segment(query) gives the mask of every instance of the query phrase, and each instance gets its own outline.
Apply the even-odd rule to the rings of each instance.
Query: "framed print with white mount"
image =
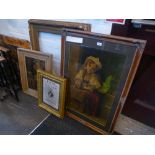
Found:
[[[69,96],[66,107],[67,109],[67,115],[100,133],[103,134],[111,133],[113,131],[116,120],[124,104],[126,99],[135,74],[143,52],[146,42],[146,41],[128,38],[100,34],[88,32],[69,30],[65,29],[63,37],[64,37],[63,48],[64,46],[64,61],[62,67],[62,72],[64,76],[68,81],[69,85],[68,92]]]
[[[66,91],[66,79],[65,79],[61,77],[55,76],[44,71],[40,70],[37,71],[38,87],[38,96],[39,94],[38,103],[39,107],[41,107],[54,115],[60,118],[63,118],[64,116],[64,110]]]

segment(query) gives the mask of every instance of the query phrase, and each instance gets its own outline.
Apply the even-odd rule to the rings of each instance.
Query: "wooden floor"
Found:
[[[128,117],[123,115],[120,115],[120,116],[117,121],[115,128],[115,132],[119,133],[123,135],[155,135],[155,128],[153,128],[142,123]]]

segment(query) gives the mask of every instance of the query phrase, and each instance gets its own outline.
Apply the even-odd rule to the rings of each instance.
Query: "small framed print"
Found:
[[[65,102],[66,84],[66,79],[59,77],[53,75],[48,73],[41,70],[39,70],[37,71],[38,87],[38,97],[39,95],[38,102],[39,106],[51,113],[60,118],[63,118],[64,116],[64,106]]]

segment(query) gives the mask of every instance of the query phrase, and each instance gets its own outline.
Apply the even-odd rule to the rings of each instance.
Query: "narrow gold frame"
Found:
[[[51,74],[41,70],[39,70],[37,71],[38,91],[38,103],[39,107],[40,107],[46,110],[50,113],[51,113],[56,116],[62,119],[63,119],[65,110],[64,111],[65,107],[65,103],[66,89],[66,79],[61,77],[55,76]],[[43,83],[42,81],[43,77],[54,82],[56,82],[60,84],[59,101],[59,109],[57,110],[51,106],[47,105],[48,104],[43,103]]]
[[[18,57],[20,73],[21,81],[23,92],[34,97],[38,98],[38,94],[37,90],[36,90],[29,88],[28,83],[27,72],[25,60],[25,57],[35,58],[36,59],[41,60],[45,62],[45,70],[49,72],[52,72],[52,55],[37,51],[37,52],[33,50],[26,49],[20,48],[19,47],[17,51],[18,53]]]

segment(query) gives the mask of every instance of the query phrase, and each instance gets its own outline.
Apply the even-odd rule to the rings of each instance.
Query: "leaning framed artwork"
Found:
[[[72,30],[64,30],[64,53],[63,57],[65,58],[62,66],[62,70],[64,77],[68,79],[69,83],[68,94],[69,97],[67,103],[67,115],[79,121],[85,125],[93,129],[98,132],[103,134],[112,132],[118,116],[124,104],[126,99],[135,74],[145,46],[146,41],[141,40],[131,39],[107,35],[97,34],[89,32],[76,31]]]
[[[91,25],[89,24],[80,23],[70,22],[61,21],[47,20],[30,19],[29,21],[30,37],[32,45],[32,49],[34,50],[43,51],[40,48],[40,44],[39,39],[40,35],[42,32],[49,33],[53,34],[62,35],[62,30],[65,28],[80,30],[85,31],[91,31]],[[54,35],[53,37],[55,37]]]
[[[44,70],[50,72],[52,72],[52,56],[53,55],[44,53],[37,51],[27,49],[19,48],[18,49],[18,56],[20,72],[21,82],[23,91],[28,94],[37,98],[38,97],[37,88],[37,70],[39,69]]]
[[[46,53],[53,54],[53,72],[54,74],[59,76],[61,75],[60,73],[61,59],[60,61],[61,56],[62,42],[62,33],[64,28],[74,29],[78,30],[87,31],[91,31],[91,25],[89,24],[79,23],[62,21],[46,20],[40,20],[33,19],[29,20],[29,28],[30,38],[33,51],[34,50],[41,51]]]
[[[63,79],[65,78],[55,76],[44,71],[38,70],[37,72],[38,86],[38,90],[39,98],[38,102],[39,106],[51,113],[60,118],[63,118],[64,116],[64,111],[66,88],[66,79]]]

